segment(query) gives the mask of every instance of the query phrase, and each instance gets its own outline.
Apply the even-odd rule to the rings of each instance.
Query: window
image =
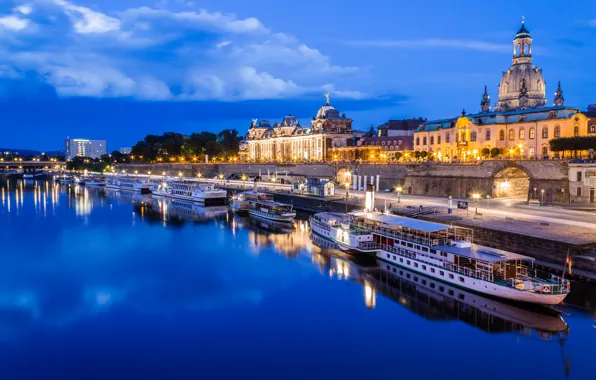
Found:
[[[446,132],[445,137],[445,139],[446,143],[450,143],[450,132]]]
[[[431,283],[430,286],[433,290],[435,287],[435,283]]]
[[[444,287],[442,286],[440,286],[439,289],[440,292],[444,292]]]
[[[403,258],[401,258],[399,259],[400,263],[403,263]]]
[[[425,135],[423,138],[423,145],[427,145],[427,138]]]
[[[485,132],[485,140],[487,140],[487,141],[491,139],[491,133],[490,129],[487,128]]]
[[[577,181],[580,182],[582,181],[582,172],[580,171],[576,173],[577,175]]]
[[[399,243],[403,246],[406,246],[406,242],[402,241]]]
[[[414,263],[414,267],[418,268],[418,263]]]
[[[555,126],[554,131],[554,138],[560,138],[560,126],[556,125],[558,126]]]
[[[596,133],[596,125],[590,125],[589,128],[589,133]]]
[[[465,282],[464,278],[460,276],[459,277],[459,281],[463,283]]]
[[[390,254],[386,254],[386,257],[389,258],[390,258]]]
[[[515,138],[515,131],[512,129],[510,129],[509,132],[509,140],[514,140]]]
[[[431,136],[430,139],[430,144],[433,145],[434,145],[434,136]]]
[[[396,256],[394,254],[392,258],[394,260],[396,260]]]
[[[577,187],[576,192],[576,194],[577,196],[581,196],[582,194],[581,187]]]
[[[436,254],[436,250],[434,249],[430,249],[430,253],[435,254]]]
[[[441,136],[440,133],[437,137],[437,144],[441,144]]]
[[[452,296],[454,295],[454,291],[450,289],[449,291],[448,289],[448,293],[451,297]]]
[[[435,273],[435,269],[434,268],[430,268],[431,273]]]
[[[465,295],[460,293],[458,296],[458,297],[460,300],[464,300],[465,299]]]
[[[454,279],[454,275],[453,274],[449,274],[448,278],[449,276],[449,279]]]
[[[472,134],[471,135],[470,140],[472,141],[476,141],[476,139],[477,135],[475,131],[474,131],[470,133]]]
[[[522,128],[520,128],[519,133],[519,138],[520,140],[524,140],[525,138],[525,130],[522,126]]]
[[[547,139],[548,137],[548,127],[543,127],[542,132],[542,137],[543,139]]]
[[[548,153],[548,148],[549,147],[546,146],[542,147],[542,153],[543,155],[547,155]]]
[[[504,141],[505,139],[505,134],[504,130],[500,130],[499,133],[499,139],[500,141]]]
[[[418,277],[416,276],[414,276],[414,281],[418,282]]]
[[[440,271],[440,275],[443,276],[444,276],[444,271]]]
[[[407,260],[407,265],[410,265],[411,264],[410,260]]]
[[[426,265],[422,265],[422,269],[425,270],[427,269]]]
[[[416,139],[416,145],[420,145],[420,139],[418,136]]]
[[[575,126],[574,129],[574,137],[578,137],[579,135],[579,126]]]
[[[535,139],[535,128],[533,127],[531,127],[529,131],[529,139]]]
[[[534,157],[535,155],[535,149],[534,147],[530,147],[529,149],[529,153],[530,157]]]
[[[423,252],[428,252],[429,249],[426,247],[421,247]]]
[[[427,281],[426,283],[426,280],[422,279],[424,280],[421,281],[422,285],[426,285]]]
[[[413,244],[411,243],[407,243],[407,247],[412,248],[413,248]]]

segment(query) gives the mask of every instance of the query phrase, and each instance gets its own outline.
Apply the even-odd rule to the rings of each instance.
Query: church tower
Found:
[[[560,82],[559,80],[557,91],[555,92],[554,105],[555,106],[563,106],[564,104],[564,102],[563,91],[562,91]]]
[[[483,94],[481,104],[480,102],[481,108],[481,113],[486,113],[490,112],[490,98],[487,92],[487,86],[484,87],[484,92]]]

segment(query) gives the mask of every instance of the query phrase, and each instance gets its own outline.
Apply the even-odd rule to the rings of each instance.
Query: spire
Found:
[[[466,113],[465,109],[462,109],[462,114],[461,112],[462,116],[464,116],[466,115]]]
[[[485,113],[490,112],[490,98],[487,91],[487,86],[485,85],[484,87],[484,91],[481,103],[481,113]]]
[[[558,83],[557,91],[555,92],[554,105],[557,106],[563,106],[564,104],[563,90],[562,92],[560,81]]]
[[[521,26],[519,30],[516,35],[516,38],[523,37],[530,37],[530,32],[526,29],[525,24],[525,19],[522,15],[522,21]]]

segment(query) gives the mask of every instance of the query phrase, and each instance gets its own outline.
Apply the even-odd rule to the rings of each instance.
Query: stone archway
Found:
[[[529,173],[524,170],[526,168],[522,168],[515,166],[508,166],[497,172],[494,176],[492,195],[493,198],[500,198],[522,196],[528,197],[530,194],[530,185],[531,179]]]

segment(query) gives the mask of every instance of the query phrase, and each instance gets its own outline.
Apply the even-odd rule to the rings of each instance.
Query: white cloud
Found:
[[[94,33],[103,33],[120,30],[120,21],[116,19],[82,6],[77,6],[64,0],[54,0],[55,3],[63,8],[65,12],[71,20],[76,31],[81,34]]]
[[[29,24],[29,20],[19,17],[15,15],[10,15],[8,16],[0,17],[0,27],[8,30],[19,31],[25,29]]]
[[[28,15],[32,13],[33,10],[31,6],[27,4],[23,4],[15,8],[15,11],[24,15]]]
[[[398,48],[409,48],[413,49],[420,48],[437,47],[476,50],[494,52],[502,52],[507,51],[510,49],[509,45],[499,44],[490,42],[470,40],[442,39],[435,38],[433,39],[411,40],[375,40],[353,41],[346,41],[347,45],[358,47]]]
[[[293,97],[304,93],[319,92],[331,82],[343,83],[347,76],[358,72],[358,68],[337,65],[319,50],[306,45],[291,35],[272,32],[255,18],[240,18],[235,15],[204,10],[175,12],[170,10],[145,7],[126,9],[108,14],[78,4],[73,0],[29,0],[28,4],[14,8],[12,14],[0,16],[12,29],[0,31],[4,44],[0,49],[0,67],[7,67],[18,72],[35,72],[61,96],[116,97],[129,97],[158,100],[194,99],[211,100],[239,100]],[[356,90],[334,89],[333,94],[354,98],[361,96]],[[27,28],[27,33],[17,33],[19,28]]]

